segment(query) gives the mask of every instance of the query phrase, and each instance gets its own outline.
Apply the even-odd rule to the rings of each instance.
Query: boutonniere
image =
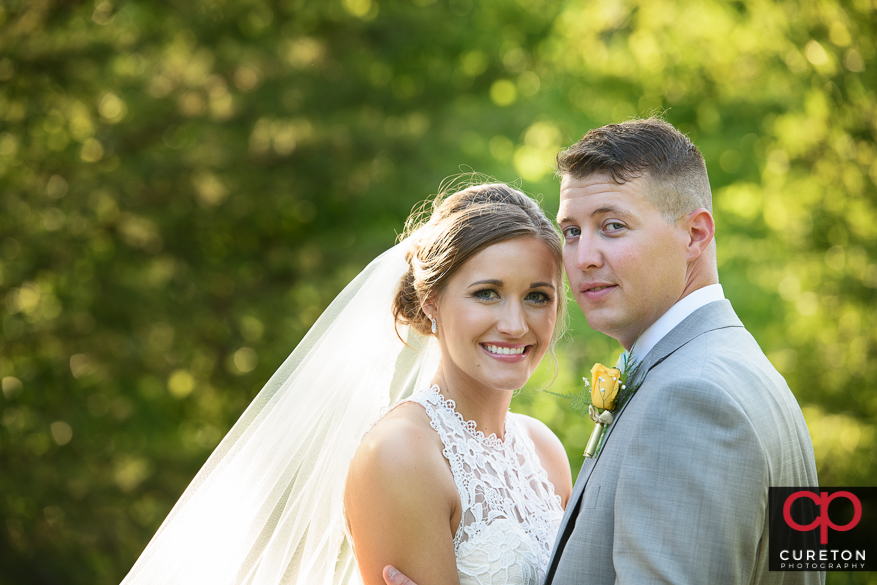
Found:
[[[600,451],[606,427],[613,422],[614,415],[636,391],[640,384],[636,379],[636,373],[639,363],[632,360],[629,352],[625,354],[622,371],[616,368],[609,368],[597,362],[591,369],[591,378],[583,377],[584,386],[579,390],[565,394],[550,393],[568,400],[570,408],[581,416],[587,415],[596,423],[585,449],[584,456],[594,458]]]

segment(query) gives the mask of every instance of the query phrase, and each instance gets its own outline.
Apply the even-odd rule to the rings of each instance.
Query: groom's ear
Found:
[[[690,262],[697,258],[707,250],[714,240],[715,226],[714,220],[710,212],[703,208],[701,208],[693,211],[683,218],[684,225],[687,236],[686,245],[687,260]]]

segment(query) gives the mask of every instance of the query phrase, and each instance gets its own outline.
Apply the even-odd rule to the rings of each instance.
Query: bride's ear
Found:
[[[435,298],[431,295],[428,299],[424,300],[421,304],[421,308],[426,315],[428,316],[437,317],[437,306],[435,302]]]
[[[438,325],[437,306],[434,301],[434,297],[431,297],[421,304],[421,308],[431,323],[430,327],[432,335],[437,335],[438,331]]]

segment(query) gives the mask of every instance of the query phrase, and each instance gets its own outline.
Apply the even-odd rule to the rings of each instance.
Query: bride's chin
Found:
[[[499,391],[508,392],[514,392],[524,387],[532,376],[532,371],[528,375],[524,376],[504,377],[498,377],[491,380],[487,385]]]

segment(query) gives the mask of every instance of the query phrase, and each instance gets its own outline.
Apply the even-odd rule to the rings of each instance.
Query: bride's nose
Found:
[[[520,303],[513,302],[503,304],[497,326],[497,330],[504,335],[514,338],[521,337],[529,331],[524,308]]]

